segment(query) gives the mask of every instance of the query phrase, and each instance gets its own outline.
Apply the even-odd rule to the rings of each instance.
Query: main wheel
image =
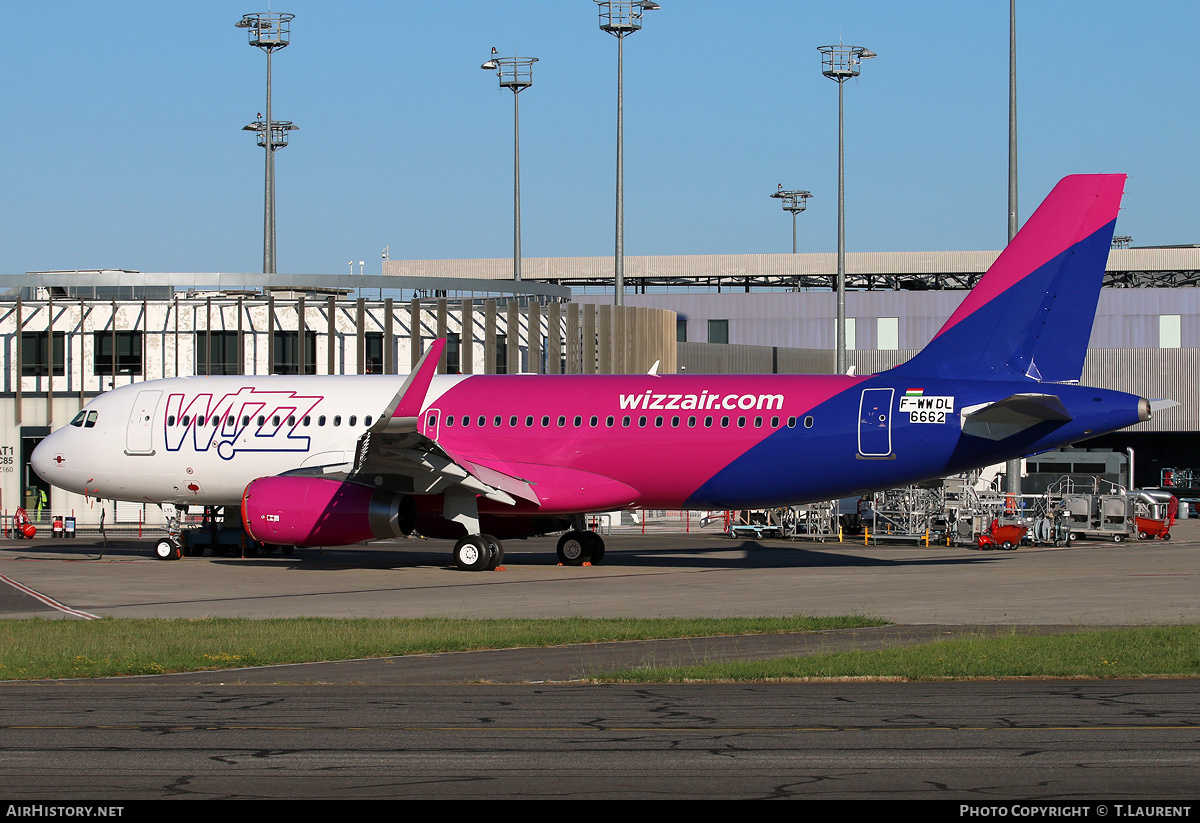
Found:
[[[490,553],[490,559],[485,569],[489,571],[494,570],[502,565],[504,561],[504,552],[503,547],[499,540],[491,535],[484,534],[479,536],[486,545]]]
[[[492,553],[486,541],[479,535],[463,537],[454,546],[454,560],[460,570],[471,571],[485,570],[491,561]]]
[[[179,559],[182,555],[182,550],[179,544],[175,541],[169,538],[163,538],[158,541],[155,546],[155,555],[157,559],[164,560],[174,560]]]
[[[590,562],[594,565],[598,565],[602,562],[605,552],[605,544],[600,535],[595,532],[589,531],[584,533],[588,536],[591,547],[591,558]]]
[[[574,566],[579,566],[591,560],[592,552],[592,545],[585,532],[569,531],[560,538],[557,545],[557,554],[560,561],[563,565]]]

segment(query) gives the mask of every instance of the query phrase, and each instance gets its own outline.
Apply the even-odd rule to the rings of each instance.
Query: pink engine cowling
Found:
[[[391,539],[411,533],[415,520],[415,507],[411,498],[403,494],[325,478],[284,476],[259,478],[248,484],[242,497],[242,517],[247,532],[251,537],[264,543],[295,546],[334,545],[350,545],[374,539]]]

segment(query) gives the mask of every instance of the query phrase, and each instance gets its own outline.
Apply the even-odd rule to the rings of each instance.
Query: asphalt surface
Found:
[[[747,543],[711,535],[612,535],[603,566],[557,567],[551,539],[508,543],[505,571],[466,574],[450,567],[448,544],[419,541],[260,558],[152,560],[149,541],[0,541],[0,617],[82,619],[92,616],[527,616],[867,614],[895,621],[888,627],[811,634],[620,643],[421,656],[86,682],[0,683],[0,796],[17,800],[119,801],[146,798],[710,798],[931,798],[993,803],[1019,799],[1062,802],[1185,802],[1198,796],[1194,758],[1200,733],[1200,680],[965,683],[829,683],[646,687],[589,685],[591,674],[633,666],[803,654],[849,648],[869,649],[972,634],[1074,631],[1090,627],[1200,622],[1200,521],[1178,524],[1172,542],[1090,543],[1004,552],[898,545]]]

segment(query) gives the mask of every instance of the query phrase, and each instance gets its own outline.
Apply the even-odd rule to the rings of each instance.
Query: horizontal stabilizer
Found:
[[[1012,395],[999,401],[964,407],[961,412],[961,425],[964,434],[995,441],[1001,440],[1019,433],[1040,423],[1050,421],[1065,422],[1073,419],[1059,398],[1050,394],[1030,393]]]

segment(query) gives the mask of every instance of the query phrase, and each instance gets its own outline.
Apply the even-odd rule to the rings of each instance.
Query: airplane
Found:
[[[926,347],[901,366],[873,375],[453,375],[435,374],[445,340],[435,340],[403,384],[383,376],[199,376],[148,381],[114,389],[90,401],[70,423],[45,438],[31,456],[37,474],[59,487],[95,498],[237,508],[245,530],[255,541],[283,547],[348,545],[411,534],[454,539],[453,562],[463,570],[494,569],[503,562],[503,540],[566,530],[557,544],[558,558],[566,565],[601,562],[605,542],[586,526],[585,513],[636,508],[710,510],[772,507],[844,497],[939,477],[1051,449],[1138,423],[1173,402],[1078,385],[1126,176],[1111,175],[1073,175],[1062,179]],[[171,535],[155,546],[158,557],[179,557],[179,542]]]

